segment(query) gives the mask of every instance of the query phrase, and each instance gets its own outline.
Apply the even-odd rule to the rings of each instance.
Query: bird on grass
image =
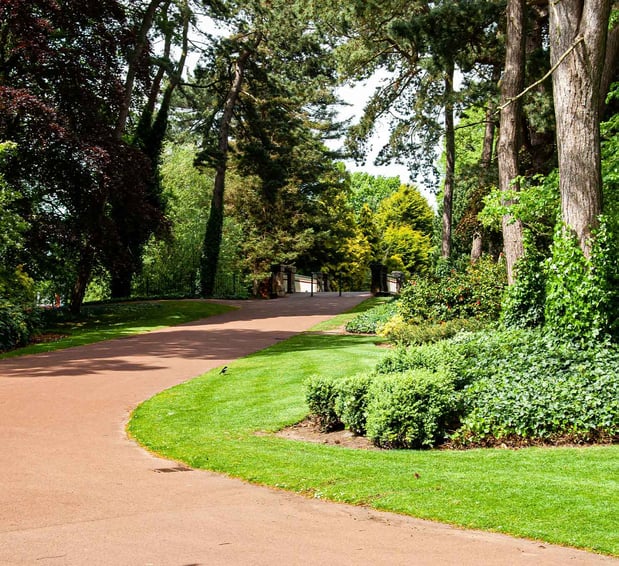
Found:
[[[225,374],[227,371],[228,367],[226,366],[224,366],[220,371],[219,373],[221,374]]]

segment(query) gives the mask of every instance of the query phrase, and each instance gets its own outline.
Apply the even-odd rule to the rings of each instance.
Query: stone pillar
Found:
[[[371,292],[375,295],[380,295],[388,292],[387,277],[387,271],[386,267],[382,264],[378,263],[373,263],[370,265],[371,271]]]
[[[285,266],[286,284],[286,293],[290,294],[295,293],[295,280],[296,268],[293,266]]]
[[[404,283],[404,273],[400,271],[393,271],[390,275],[395,279],[396,283],[396,294],[400,294],[402,288]]]

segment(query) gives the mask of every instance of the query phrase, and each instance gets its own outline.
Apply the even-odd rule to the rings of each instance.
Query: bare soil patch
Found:
[[[349,448],[371,450],[380,450],[375,446],[365,437],[355,435],[348,430],[338,430],[326,433],[320,431],[317,421],[313,417],[309,417],[304,420],[296,424],[279,431],[276,436],[292,440],[311,442],[330,445],[335,445]]]

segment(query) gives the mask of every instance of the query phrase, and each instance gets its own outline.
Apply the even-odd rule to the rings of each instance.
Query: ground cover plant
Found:
[[[42,311],[41,334],[38,341],[27,346],[1,354],[0,358],[45,352],[117,338],[150,331],[169,326],[180,324],[223,313],[230,310],[229,306],[200,300],[147,301],[93,304],[84,306],[80,315],[72,315],[65,310],[52,310]]]
[[[387,298],[384,302],[380,303],[375,306],[356,315],[353,319],[346,323],[345,327],[347,332],[356,333],[368,333],[373,334],[377,333],[378,329],[385,324],[397,314],[397,302],[391,298]]]
[[[329,445],[285,440],[274,432],[303,419],[308,413],[303,382],[316,374],[330,378],[362,374],[386,356],[385,349],[377,347],[375,337],[308,332],[228,365],[226,375],[215,371],[159,394],[135,409],[127,431],[148,449],[191,466],[225,473],[251,482],[283,488],[310,496],[357,504],[470,527],[497,531],[619,555],[619,535],[615,525],[619,506],[619,446],[506,449],[438,450],[355,450]]]

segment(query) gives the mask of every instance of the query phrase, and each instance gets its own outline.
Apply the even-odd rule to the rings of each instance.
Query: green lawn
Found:
[[[83,306],[80,316],[74,317],[63,311],[49,311],[44,314],[44,325],[41,337],[47,340],[1,354],[0,359],[28,354],[40,353],[122,337],[197,320],[229,311],[232,307],[198,300],[169,300],[167,301],[146,301],[96,304]]]
[[[344,376],[372,367],[384,353],[372,337],[306,333],[229,365],[228,373],[213,372],[164,392],[137,408],[129,425],[129,433],[149,449],[190,466],[221,472],[253,482],[283,488],[310,496],[358,504],[464,526],[495,531],[619,555],[619,446],[544,449],[445,451],[367,451],[281,439],[270,433],[306,417],[303,380],[314,373]]]

